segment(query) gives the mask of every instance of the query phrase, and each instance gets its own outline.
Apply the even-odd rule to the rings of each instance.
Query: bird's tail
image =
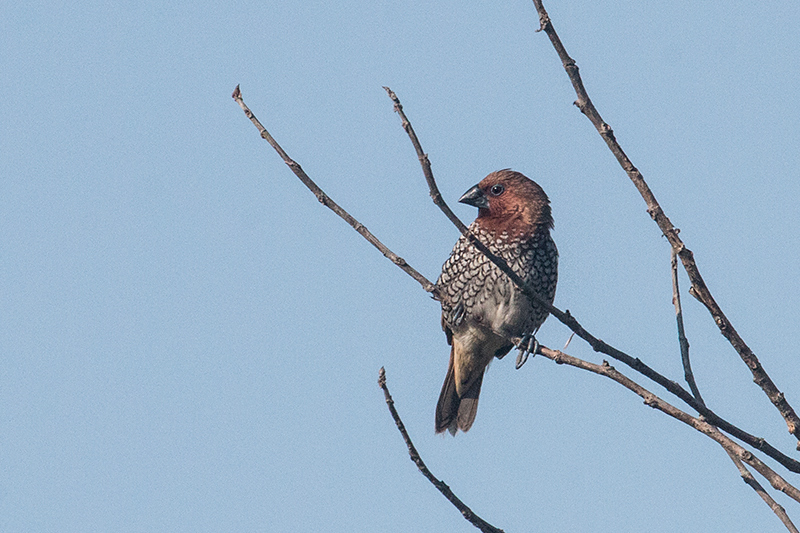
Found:
[[[466,392],[460,396],[457,391],[455,382],[454,365],[454,348],[452,346],[448,369],[437,405],[435,419],[435,433],[440,433],[448,429],[453,436],[459,429],[465,432],[469,430],[473,423],[476,415],[483,374],[482,372]]]

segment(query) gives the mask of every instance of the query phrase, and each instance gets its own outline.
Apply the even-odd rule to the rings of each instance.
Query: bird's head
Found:
[[[491,173],[461,196],[459,202],[479,208],[478,221],[483,229],[493,232],[506,232],[510,235],[528,237],[540,230],[549,230],[554,226],[548,197],[539,185],[522,174],[511,170],[507,169]]]

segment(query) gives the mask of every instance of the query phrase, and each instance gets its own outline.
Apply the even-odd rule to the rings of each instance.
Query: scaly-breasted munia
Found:
[[[436,294],[442,305],[442,324],[451,352],[447,373],[436,408],[435,429],[438,434],[447,429],[454,435],[458,430],[467,431],[474,423],[484,372],[493,357],[502,358],[514,347],[511,338],[517,339],[521,351],[535,351],[535,334],[548,315],[547,310],[531,302],[511,281],[462,235],[455,245],[436,284]],[[506,169],[492,173],[466,192],[458,201],[479,208],[478,216],[468,229],[494,253],[501,258],[546,301],[552,303],[556,291],[558,252],[550,234],[553,224],[549,200],[542,188],[523,174]]]

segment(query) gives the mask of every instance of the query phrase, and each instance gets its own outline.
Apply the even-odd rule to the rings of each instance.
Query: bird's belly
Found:
[[[473,317],[485,327],[499,334],[507,336],[519,337],[524,333],[530,319],[532,309],[527,299],[517,291],[509,291],[506,296],[487,299],[473,309]]]

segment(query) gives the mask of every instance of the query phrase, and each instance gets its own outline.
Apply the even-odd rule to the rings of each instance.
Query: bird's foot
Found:
[[[451,312],[450,323],[454,326],[459,326],[464,319],[466,313],[466,309],[463,302],[459,302]]]
[[[517,347],[519,351],[516,361],[516,370],[520,369],[528,359],[529,355],[535,355],[539,348],[539,342],[536,340],[534,332],[533,333],[524,334]]]

